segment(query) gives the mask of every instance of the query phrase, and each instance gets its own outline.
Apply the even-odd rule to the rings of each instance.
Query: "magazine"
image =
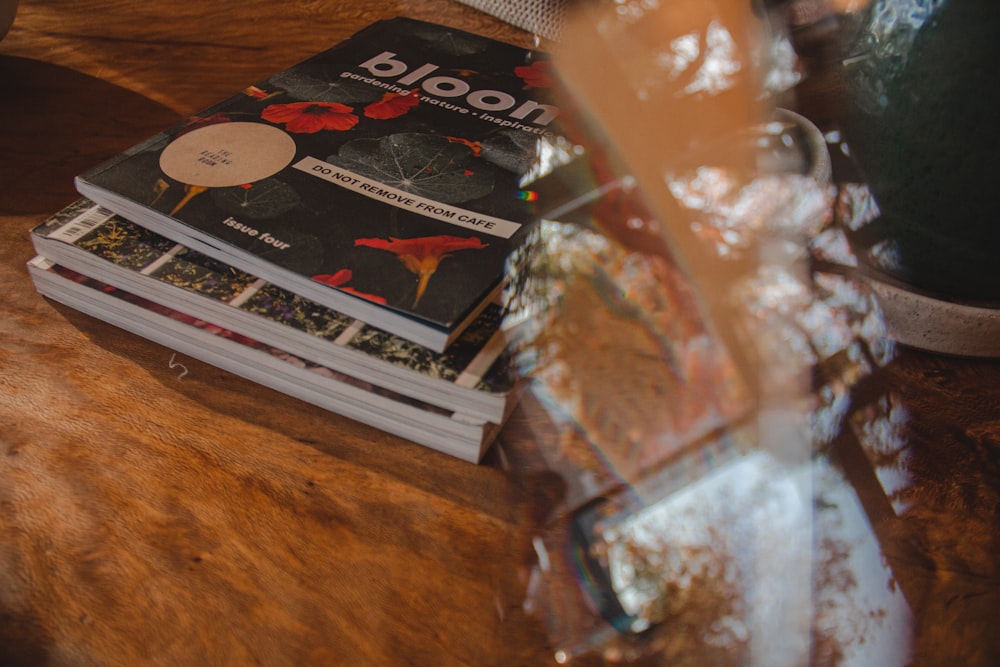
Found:
[[[553,81],[545,55],[447,27],[401,17],[372,24],[336,46],[246,89],[76,177],[77,188],[83,195],[149,230],[313,301],[441,353],[501,291],[508,257],[533,223],[532,193],[522,189],[522,180],[534,168],[539,139],[555,136],[559,109],[548,101]]]
[[[28,269],[37,290],[44,295],[68,306],[182,353],[313,404],[447,454],[472,462],[479,462],[499,431],[499,426],[422,402],[322,366],[308,362],[294,355],[189,315],[115,288],[60,266],[39,255],[29,262]]]
[[[72,270],[290,352],[311,361],[425,401],[501,424],[514,402],[515,388],[504,335],[499,329],[501,308],[491,303],[443,354],[377,329],[161,237],[85,199],[79,199],[32,230],[31,237],[37,253]]]

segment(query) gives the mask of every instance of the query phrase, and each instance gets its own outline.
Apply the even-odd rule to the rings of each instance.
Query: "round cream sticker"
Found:
[[[283,130],[265,124],[248,122],[223,122],[195,129],[177,138],[164,149],[160,158],[160,168],[168,177],[188,185],[207,187],[226,187],[247,184],[272,176],[288,165],[294,157],[296,148],[294,140]]]

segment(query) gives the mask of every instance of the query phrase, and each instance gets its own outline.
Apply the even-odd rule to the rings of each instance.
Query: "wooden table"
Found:
[[[521,407],[482,466],[471,466],[268,390],[53,303],[35,294],[24,266],[33,255],[27,230],[74,198],[72,176],[204,106],[344,38],[373,20],[403,13],[530,46],[531,37],[460,4],[441,0],[271,3],[219,2],[136,3],[117,0],[23,0],[14,28],[0,46],[0,201],[0,310],[0,665],[553,665],[555,645],[545,618],[524,609],[535,553],[532,543],[561,501],[562,485],[532,435],[532,406]],[[868,459],[849,445],[836,453],[865,508],[895,578],[913,611],[915,664],[998,665],[1000,635],[993,628],[1000,605],[1000,415],[1000,363],[948,358],[905,350],[872,381],[907,413],[906,509],[893,508]]]

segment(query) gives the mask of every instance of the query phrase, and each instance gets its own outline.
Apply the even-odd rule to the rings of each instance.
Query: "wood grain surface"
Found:
[[[376,19],[401,14],[434,19],[523,42],[524,36],[462,5],[440,2],[150,3],[22,1],[15,29],[0,46],[2,152],[0,178],[2,316],[0,329],[0,664],[123,665],[371,664],[498,665],[529,664],[549,655],[537,624],[522,613],[524,532],[531,494],[523,477],[504,473],[493,454],[486,466],[472,466],[296,401],[49,302],[34,293],[24,265],[32,254],[26,230],[74,197],[72,175],[224,96],[335,43]]]
[[[563,483],[544,464],[526,408],[520,408],[482,466],[472,466],[281,395],[50,302],[34,292],[24,264],[33,256],[27,230],[75,198],[72,176],[181,118],[346,37],[373,20],[400,14],[442,22],[528,46],[532,38],[466,6],[446,0],[144,3],[119,0],[22,0],[16,23],[0,46],[0,546],[0,665],[365,665],[554,665],[552,642],[541,619],[525,610],[533,538],[558,502]],[[1000,412],[1000,364],[904,352],[877,380],[886,384],[911,416],[912,509],[897,516],[872,489],[871,469],[849,451],[843,458],[900,582],[907,587],[916,622],[915,664],[993,665],[1000,654],[1000,636],[991,629],[1000,607]]]

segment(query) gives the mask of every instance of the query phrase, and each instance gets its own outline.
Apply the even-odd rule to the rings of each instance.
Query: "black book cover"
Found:
[[[154,231],[323,304],[434,349],[442,350],[500,289],[506,259],[532,221],[531,196],[519,184],[535,163],[538,140],[553,131],[558,109],[547,100],[552,80],[545,55],[446,27],[403,18],[377,22],[334,47],[250,87],[77,178],[81,193]]]

